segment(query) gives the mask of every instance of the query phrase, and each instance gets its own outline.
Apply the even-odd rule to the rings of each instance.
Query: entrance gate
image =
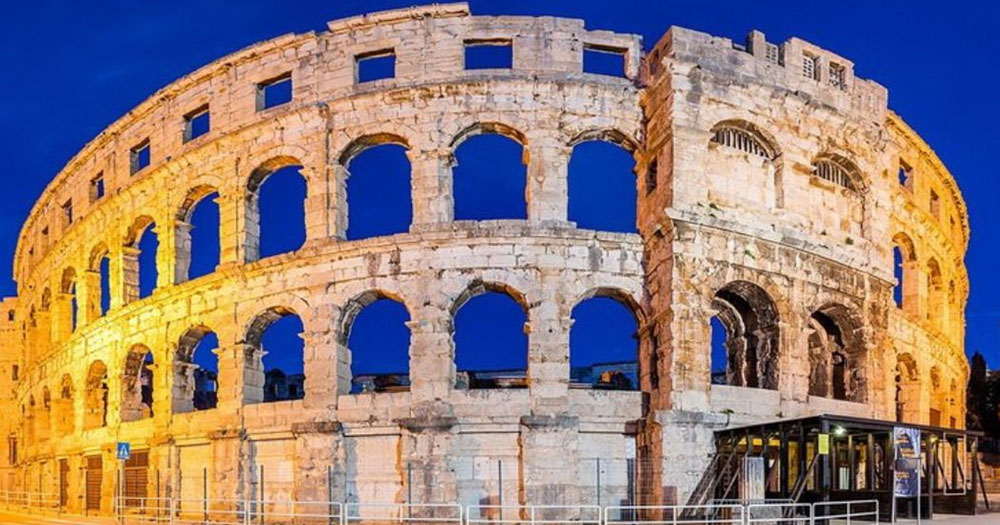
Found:
[[[135,508],[144,506],[147,497],[149,457],[149,451],[143,451],[141,452],[133,452],[128,460],[125,461],[124,468],[124,497],[123,502],[125,507]]]
[[[64,458],[59,460],[58,464],[59,472],[59,504],[61,508],[66,508],[68,504],[68,490],[69,482],[68,478],[69,470],[68,460]]]

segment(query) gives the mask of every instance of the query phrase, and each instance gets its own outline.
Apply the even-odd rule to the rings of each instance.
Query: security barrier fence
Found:
[[[162,524],[171,525],[513,525],[842,525],[880,523],[879,501],[869,500],[807,503],[793,503],[785,500],[745,502],[729,501],[698,505],[652,506],[629,505],[615,506],[577,505],[484,505],[377,503],[347,503],[320,501],[158,498],[129,498],[126,507],[124,498],[115,507],[115,518],[118,523],[132,525]],[[10,512],[50,515],[63,514],[57,494],[0,491],[0,509]]]

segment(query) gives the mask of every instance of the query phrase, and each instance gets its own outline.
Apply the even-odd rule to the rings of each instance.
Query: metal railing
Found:
[[[795,503],[780,500],[745,502],[729,501],[698,505],[653,506],[541,505],[471,505],[464,507],[457,504],[345,503],[329,501],[307,501],[272,499],[202,499],[130,497],[114,504],[115,516],[121,524],[138,525],[363,525],[816,525],[870,523],[880,523],[880,505],[877,500]],[[0,510],[11,512],[63,514],[59,496],[55,494],[8,491],[0,491]]]

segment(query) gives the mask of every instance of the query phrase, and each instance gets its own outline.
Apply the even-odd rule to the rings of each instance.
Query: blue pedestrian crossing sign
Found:
[[[117,442],[117,459],[122,460],[128,460],[130,457],[130,443],[124,442]]]

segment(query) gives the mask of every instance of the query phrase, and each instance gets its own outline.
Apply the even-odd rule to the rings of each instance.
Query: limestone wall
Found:
[[[57,461],[69,462],[69,508],[82,510],[85,457],[103,457],[102,510],[109,511],[114,480],[113,442],[127,441],[150,454],[149,494],[227,499],[265,492],[265,498],[482,503],[503,503],[595,503],[598,472],[603,472],[602,504],[629,500],[630,482],[643,501],[683,501],[708,461],[713,430],[734,424],[828,412],[893,420],[896,414],[897,356],[912,356],[916,377],[937,377],[937,382],[904,381],[905,420],[926,423],[934,406],[945,424],[964,425],[963,309],[969,288],[962,260],[969,234],[964,205],[951,176],[927,146],[887,106],[887,91],[876,83],[853,77],[853,63],[795,38],[778,47],[754,31],[746,45],[675,27],[644,58],[638,37],[586,29],[578,19],[471,16],[463,3],[378,13],[329,23],[329,31],[279,37],[231,54],[165,87],[96,137],[55,177],[26,220],[15,255],[18,298],[5,300],[0,373],[16,361],[23,368],[7,413],[23,415],[1,421],[23,445],[15,482],[58,492]],[[456,389],[452,320],[457,307],[471,296],[495,288],[512,294],[527,312],[528,389]],[[630,305],[639,321],[641,392],[575,390],[569,387],[569,334],[573,306],[593,295],[610,295]],[[477,133],[501,133],[524,145],[527,220],[454,221],[452,179],[455,147]],[[567,171],[573,145],[589,139],[612,140],[636,158],[638,235],[581,229],[567,219]],[[357,153],[382,142],[405,146],[411,167],[413,221],[407,233],[348,242],[347,167]],[[400,300],[410,313],[410,389],[349,395],[351,354],[346,335],[357,308],[382,295]],[[298,164],[307,183],[305,245],[294,253],[259,259],[254,191],[270,172]],[[306,394],[303,400],[261,404],[262,350],[253,338],[275,315],[297,313],[304,324]],[[186,368],[176,358],[186,332],[204,326],[219,335],[219,405],[212,411],[184,411],[175,396]],[[220,265],[210,275],[188,280],[190,203],[214,191],[220,196]],[[153,352],[153,417],[138,419],[121,384],[136,345]],[[746,333],[730,334],[730,348],[743,367],[726,373],[730,385],[712,384],[710,319],[740,317]],[[892,244],[902,231],[914,242],[917,268],[936,260],[934,288],[927,277],[907,279],[903,308],[894,307]],[[136,297],[134,232],[152,222],[159,237],[157,289],[147,298]],[[463,41],[511,40],[512,69],[465,70]],[[358,83],[356,59],[392,49],[396,58],[394,78]],[[582,72],[584,48],[611,50],[623,55],[622,77]],[[260,110],[258,85],[287,75],[293,80],[291,103]],[[184,117],[208,105],[212,130],[185,142]],[[98,263],[110,259],[111,310],[100,315]],[[129,150],[149,141],[151,164],[132,174]],[[916,174],[911,190],[896,183],[901,158]],[[107,420],[88,408],[101,396],[106,371]],[[70,322],[73,285],[78,306],[76,329]],[[94,179],[102,174],[105,196],[96,199]],[[934,190],[937,217],[927,208]]]

